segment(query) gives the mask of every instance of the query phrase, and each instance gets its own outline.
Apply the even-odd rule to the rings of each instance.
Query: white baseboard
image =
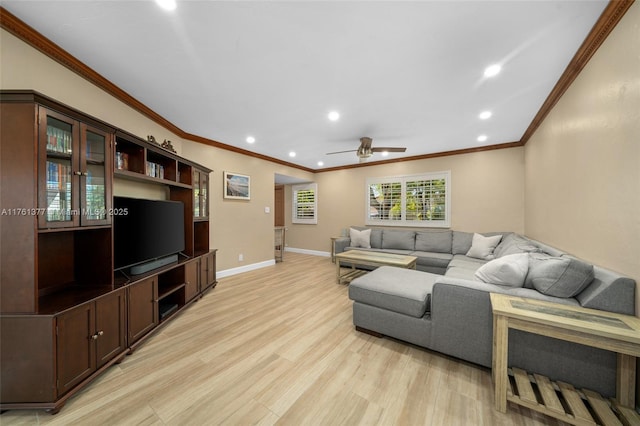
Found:
[[[216,277],[221,278],[255,270],[274,265],[275,263],[275,259],[257,263],[256,263],[235,268],[228,269],[216,272]]]
[[[222,278],[270,266],[275,265],[275,259],[266,261],[243,266],[224,270],[216,272],[216,278]],[[312,255],[324,257],[330,257],[330,252],[319,251],[295,248],[287,247],[286,246],[285,251]]]
[[[302,249],[298,248],[286,247],[285,252],[289,251],[292,252],[312,255],[324,257],[329,257],[331,256],[330,252],[318,251],[314,250]]]

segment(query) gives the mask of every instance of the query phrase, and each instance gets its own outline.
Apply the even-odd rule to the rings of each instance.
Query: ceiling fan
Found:
[[[355,150],[351,150],[332,152],[325,154],[330,155],[351,152],[356,152],[361,162],[366,162],[370,156],[371,157],[374,152],[405,152],[407,147],[372,147],[372,138],[368,137],[360,137],[360,146]]]

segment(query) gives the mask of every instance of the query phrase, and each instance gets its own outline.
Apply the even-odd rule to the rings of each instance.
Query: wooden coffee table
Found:
[[[546,377],[513,368],[513,374],[517,388],[511,388],[508,376],[508,332],[510,328],[617,352],[617,378],[616,400],[611,404],[595,392],[586,389],[580,390],[600,419],[610,418],[612,422],[604,421],[598,424],[618,424],[610,405],[616,406],[616,411],[627,419],[625,424],[636,424],[640,419],[633,409],[635,402],[636,357],[640,357],[640,318],[604,311],[491,293],[490,297],[493,313],[493,351],[492,372],[495,389],[495,409],[506,413],[507,400],[572,424],[595,424],[590,412],[583,404],[582,395],[569,384],[560,382],[554,383]],[[561,394],[566,403],[562,405],[557,396]],[[537,386],[539,398],[533,390],[532,383]],[[564,405],[569,405],[570,410],[565,411]]]
[[[412,269],[416,269],[416,265],[417,257],[413,256],[400,255],[382,252],[355,250],[349,250],[335,255],[336,271],[336,275],[338,284],[347,283],[360,276],[368,271],[356,269],[356,266],[371,266],[375,267],[386,266],[391,266]],[[341,262],[351,264],[351,268],[346,273],[342,273],[341,268]]]

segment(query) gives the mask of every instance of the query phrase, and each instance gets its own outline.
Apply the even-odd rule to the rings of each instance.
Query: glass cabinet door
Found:
[[[208,208],[208,173],[202,172],[200,174],[200,195],[201,193],[200,199],[201,205],[200,207],[201,217],[206,219],[209,215]]]
[[[41,109],[46,112],[40,115],[40,153],[39,205],[38,214],[40,228],[50,228],[79,225],[78,211],[78,196],[74,177],[78,172],[77,167],[74,163],[74,155],[78,149],[78,122],[64,116]]]
[[[108,210],[111,206],[111,134],[88,126],[64,115],[40,107],[39,114],[40,119],[39,124],[39,198],[38,219],[40,228],[50,228],[104,225],[109,224],[111,220]]]
[[[194,169],[193,174],[193,183],[194,205],[194,219],[206,219],[208,216],[208,173]]]
[[[90,225],[109,224],[111,220],[109,213],[111,195],[109,182],[111,135],[107,133],[81,124],[81,140],[82,154],[80,162],[81,218],[81,225],[92,224]]]
[[[194,217],[196,219],[201,217],[201,205],[200,200],[201,196],[200,177],[200,172],[194,169],[193,174],[193,193],[194,201],[193,199]]]

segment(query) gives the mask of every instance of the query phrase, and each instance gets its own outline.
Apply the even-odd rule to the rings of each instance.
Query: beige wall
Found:
[[[227,270],[244,267],[274,260],[274,173],[296,177],[300,179],[311,180],[313,174],[274,163],[193,142],[185,141],[183,145],[183,155],[196,161],[212,169],[210,177],[210,246],[218,249],[218,270]],[[223,171],[247,175],[251,177],[251,192],[249,201],[227,199],[223,198]],[[239,260],[239,254],[243,254],[243,261]],[[269,207],[269,213],[265,213],[265,207]]]
[[[0,43],[2,47],[0,65],[0,89],[26,89],[35,90],[56,100],[145,139],[147,135],[154,135],[157,140],[169,139],[180,155],[202,164],[214,170],[210,177],[211,196],[210,200],[211,216],[210,237],[211,247],[218,248],[218,271],[230,270],[273,260],[273,200],[274,172],[303,179],[311,180],[311,174],[270,162],[240,155],[189,141],[183,140],[31,47],[4,30],[0,30]],[[251,175],[252,194],[251,201],[239,201],[223,200],[222,195],[222,170]],[[114,195],[162,199],[167,197],[165,188],[161,186],[116,179],[114,183]],[[265,213],[265,207],[270,207],[271,213]],[[243,262],[238,260],[240,253],[244,258]]]
[[[451,201],[452,229],[481,232],[505,230],[524,233],[524,150],[520,147],[514,148],[398,163],[315,174],[315,180],[318,184],[318,225],[291,224],[291,187],[286,187],[287,225],[289,229],[287,237],[289,247],[329,252],[330,248],[329,236],[339,236],[342,229],[354,225],[363,225],[365,221],[366,181],[367,177],[379,177],[405,175],[451,170]]]
[[[640,284],[640,54],[640,5],[636,1],[525,146],[525,231],[527,235],[572,253],[580,257],[632,277]],[[636,311],[640,313],[640,291],[636,291]]]

